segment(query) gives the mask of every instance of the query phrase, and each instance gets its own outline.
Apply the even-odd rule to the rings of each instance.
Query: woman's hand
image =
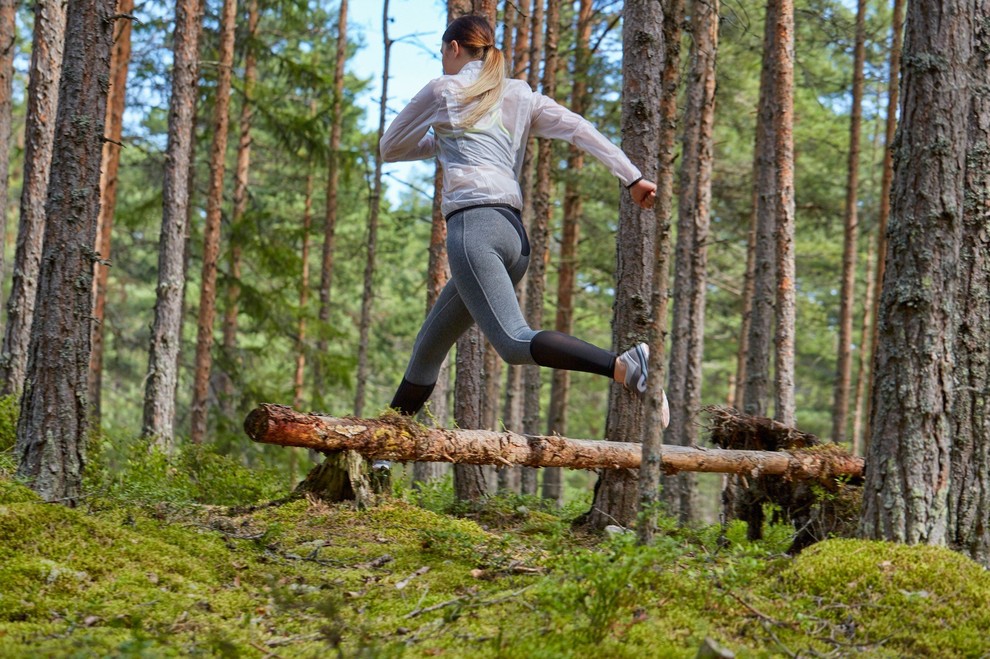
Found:
[[[646,209],[652,209],[656,199],[656,191],[657,187],[655,183],[644,179],[640,179],[629,189],[633,200],[640,207]]]

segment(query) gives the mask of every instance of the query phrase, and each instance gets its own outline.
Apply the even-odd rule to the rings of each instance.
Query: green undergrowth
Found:
[[[990,575],[976,564],[948,550],[843,540],[822,542],[795,559],[782,555],[790,539],[786,527],[771,527],[764,542],[746,542],[744,524],[730,525],[726,544],[720,528],[680,529],[665,520],[652,547],[639,547],[629,533],[607,538],[571,529],[574,510],[558,512],[533,499],[497,498],[477,507],[454,506],[447,483],[417,494],[408,490],[369,509],[307,500],[240,508],[195,503],[192,489],[178,502],[126,503],[120,483],[113,497],[92,497],[75,509],[43,503],[7,474],[0,484],[0,656],[157,656],[302,657],[335,656],[582,657],[694,656],[707,636],[741,656],[981,656],[990,652]]]

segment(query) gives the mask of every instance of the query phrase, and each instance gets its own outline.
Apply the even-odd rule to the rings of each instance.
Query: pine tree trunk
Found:
[[[866,348],[869,344],[872,328],[870,324],[875,306],[876,292],[873,278],[867,277],[865,294],[863,302],[863,313],[860,336],[860,348],[858,352],[858,372],[853,419],[853,431],[851,449],[853,455],[862,455],[863,421],[863,416],[867,407],[868,383],[871,377],[869,364],[867,360],[868,352]],[[867,271],[872,265],[875,257],[874,247],[871,243],[868,248],[867,261]]]
[[[757,193],[755,250],[753,273],[753,293],[746,353],[745,380],[738,384],[743,389],[742,408],[747,415],[765,416],[768,408],[769,385],[770,345],[774,314],[776,275],[777,268],[774,245],[774,220],[776,216],[776,193],[774,173],[775,155],[774,113],[775,109],[775,78],[774,55],[776,47],[776,25],[777,1],[767,3],[765,23],[759,106],[755,144],[755,184]]]
[[[566,334],[573,334],[574,299],[576,283],[580,218],[583,212],[582,198],[580,188],[582,171],[584,164],[584,152],[572,144],[568,149],[567,176],[565,186],[559,261],[555,329]],[[593,5],[591,0],[581,0],[576,20],[576,44],[573,73],[571,110],[582,117],[588,108],[587,78],[589,74],[591,61],[590,44]],[[566,435],[568,404],[571,380],[569,370],[558,369],[552,372],[550,401],[548,415],[548,434]],[[555,500],[559,504],[563,504],[563,473],[559,468],[544,469],[542,492],[543,498]]]
[[[309,296],[309,265],[310,237],[312,222],[312,214],[314,179],[312,173],[307,175],[304,205],[301,253],[301,271],[299,289],[299,317],[297,323],[296,352],[296,362],[294,378],[294,387],[293,406],[297,409],[303,409],[304,379],[306,359],[305,349],[306,335],[306,312]]]
[[[340,149],[342,134],[343,110],[344,71],[347,54],[347,22],[348,0],[341,0],[338,12],[337,41],[336,45],[332,119],[328,158],[328,172],[326,190],[326,202],[321,267],[319,319],[319,327],[316,353],[321,356],[327,354],[329,347],[326,335],[330,320],[331,290],[335,264],[334,259],[335,237],[339,203]],[[315,404],[322,405],[326,394],[322,361],[318,358],[314,364]]]
[[[852,89],[852,105],[850,115],[850,133],[846,191],[844,236],[840,301],[838,350],[833,402],[832,441],[843,444],[846,440],[852,365],[852,343],[858,228],[858,190],[862,101],[864,80],[866,0],[858,0],[857,8]]]
[[[473,0],[473,12],[486,18],[494,29],[496,25],[497,11],[497,0]]]
[[[872,332],[869,348],[871,364],[869,386],[866,396],[867,403],[866,424],[864,431],[864,439],[868,444],[871,433],[872,393],[874,386],[879,320],[879,296],[883,286],[887,246],[887,229],[891,206],[891,193],[893,178],[893,161],[894,143],[898,119],[901,59],[905,0],[894,0],[893,8],[888,83],[888,103],[885,130],[885,149],[882,170],[880,207],[878,216],[877,237],[877,261],[874,278],[874,287],[877,297],[872,313]],[[866,453],[867,447],[865,443],[862,452]]]
[[[660,155],[661,116],[659,112],[663,91],[660,75],[641,75],[645,71],[660,71],[664,69],[665,45],[662,30],[664,13],[660,4],[651,0],[628,0],[624,6],[623,27],[623,60],[622,121],[623,149],[648,180],[655,180]],[[613,323],[613,345],[618,351],[650,338],[653,312],[651,308],[657,224],[654,212],[642,210],[632,202],[630,195],[624,189],[621,194],[617,249],[615,308]],[[633,471],[611,470],[600,475],[588,521],[591,527],[599,529],[611,524],[630,525],[635,518],[638,502],[637,473]],[[643,438],[646,404],[616,382],[611,387],[605,437],[626,437],[638,439]]]
[[[110,259],[111,251],[112,227],[116,204],[123,117],[126,98],[126,84],[131,51],[131,20],[118,20],[115,24],[115,31],[111,56],[111,74],[107,105],[106,134],[109,139],[104,145],[101,184],[101,204],[97,227],[97,241],[95,250],[103,261]],[[97,263],[95,277],[92,348],[90,361],[89,392],[92,422],[99,428],[101,416],[101,404],[105,309],[109,271],[107,264]],[[132,14],[135,0],[118,0],[116,12],[120,14]]]
[[[960,307],[955,348],[956,395],[952,416],[951,488],[949,494],[948,542],[951,546],[990,568],[990,407],[987,402],[987,393],[990,389],[990,99],[985,92],[990,86],[990,71],[986,64],[987,48],[990,44],[990,0],[974,0],[969,6],[975,6],[975,40],[978,46],[967,64],[971,75],[965,189],[958,299],[966,302]]]
[[[224,368],[219,374],[219,399],[222,415],[228,419],[233,419],[237,407],[235,380],[239,375],[241,361],[237,354],[237,339],[242,253],[241,238],[243,218],[247,209],[250,163],[252,140],[251,133],[255,99],[254,92],[257,75],[257,63],[253,45],[257,34],[259,18],[258,0],[249,0],[243,83],[243,98],[239,120],[239,137],[234,176],[233,211],[230,222],[230,232],[228,261],[229,265],[226,305],[222,325],[222,353],[224,357]]]
[[[222,13],[217,87],[212,130],[213,136],[210,158],[210,179],[205,226],[200,301],[198,317],[194,385],[191,409],[191,423],[190,438],[193,443],[203,443],[207,432],[209,386],[214,338],[214,324],[216,312],[216,292],[217,266],[220,244],[221,216],[225,173],[225,156],[228,138],[229,108],[235,32],[237,15],[237,0],[224,0]]]
[[[0,0],[0,273],[4,273],[5,261],[5,242],[7,231],[7,210],[9,183],[10,144],[12,133],[13,82],[14,72],[13,62],[16,50],[16,11],[17,3],[13,0]]]
[[[28,91],[23,179],[20,203],[20,215],[10,297],[7,304],[7,317],[0,360],[0,395],[9,395],[20,392],[23,388],[34,314],[45,225],[47,192],[49,183],[65,34],[66,15],[65,4],[60,0],[37,0],[34,6],[34,30]]]
[[[775,159],[776,219],[775,234],[777,269],[775,356],[775,419],[789,426],[795,425],[795,408],[794,377],[795,287],[794,230],[795,225],[793,123],[794,95],[793,91],[794,63],[794,0],[779,0],[776,18],[775,59],[775,99],[778,104],[775,125]]]
[[[45,501],[75,504],[80,494],[88,423],[88,373],[91,335],[93,256],[100,202],[100,179],[108,88],[91,81],[110,79],[110,56],[114,27],[114,0],[80,0],[70,3],[65,24],[64,59],[54,137],[59,148],[53,155],[46,213],[47,220],[38,286],[38,299],[31,337],[26,377],[17,427],[18,476],[27,480]]]
[[[361,312],[359,324],[359,339],[354,412],[356,416],[362,416],[365,399],[366,385],[369,371],[368,358],[372,303],[374,295],[374,282],[377,248],[377,237],[382,191],[382,160],[379,154],[379,145],[385,129],[387,97],[391,47],[393,43],[388,34],[388,14],[389,0],[385,0],[383,6],[383,27],[384,61],[379,110],[379,126],[374,148],[375,164],[372,193],[369,201],[370,209],[367,228],[367,246]]]
[[[881,295],[870,442],[860,527],[863,537],[915,543],[944,544],[949,540],[950,474],[956,419],[952,404],[957,392],[955,378],[969,375],[957,363],[955,330],[962,316],[957,278],[962,240],[969,113],[973,100],[968,64],[977,54],[974,48],[976,26],[971,1],[957,0],[940,3],[938,12],[930,2],[912,2],[908,7],[904,49],[903,96],[897,142],[885,278]]]
[[[692,35],[691,66],[687,85],[678,210],[678,232],[675,263],[677,281],[675,288],[668,396],[670,400],[671,420],[666,443],[693,447],[697,442],[697,417],[701,404],[702,364],[707,278],[707,245],[709,237],[713,156],[713,126],[715,103],[715,72],[718,43],[719,0],[693,0],[691,29]],[[667,478],[664,482],[664,496],[669,512],[677,515],[685,523],[695,519],[695,479],[690,474]]]
[[[190,183],[192,179],[194,149],[193,144],[197,90],[201,0],[181,0],[177,3],[173,45],[173,68],[163,189],[163,212],[158,259],[158,282],[150,345],[149,362],[144,401],[142,435],[164,450],[170,451],[174,437],[175,402],[184,301],[186,239],[189,216]]]

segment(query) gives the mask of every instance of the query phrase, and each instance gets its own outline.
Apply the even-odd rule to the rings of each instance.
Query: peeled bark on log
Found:
[[[587,469],[638,469],[641,459],[641,443],[572,439],[556,436],[525,436],[509,432],[427,428],[399,415],[384,416],[377,419],[343,418],[301,413],[281,405],[263,404],[248,415],[244,424],[248,436],[256,442],[309,448],[324,452],[354,450],[367,458],[397,461],[425,461],[467,464],[523,465],[531,467],[563,467]],[[792,451],[752,451],[663,446],[663,466],[669,474],[681,471],[731,473],[758,476],[780,475],[787,479],[828,481],[839,476],[858,477],[862,475],[863,460],[832,446]]]

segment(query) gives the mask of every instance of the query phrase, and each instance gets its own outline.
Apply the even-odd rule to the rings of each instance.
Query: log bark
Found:
[[[309,448],[324,452],[353,450],[368,458],[398,461],[428,461],[464,464],[524,465],[530,467],[564,467],[586,469],[638,469],[641,458],[641,444],[630,442],[572,439],[556,436],[525,436],[514,433],[479,430],[454,430],[421,426],[399,415],[368,419],[299,413],[286,406],[263,404],[249,414],[244,424],[248,436],[256,442]],[[744,474],[748,476],[780,475],[789,479],[826,481],[839,476],[858,477],[862,475],[863,460],[834,447],[787,451],[753,451],[664,446],[663,463],[667,472],[688,471]]]

